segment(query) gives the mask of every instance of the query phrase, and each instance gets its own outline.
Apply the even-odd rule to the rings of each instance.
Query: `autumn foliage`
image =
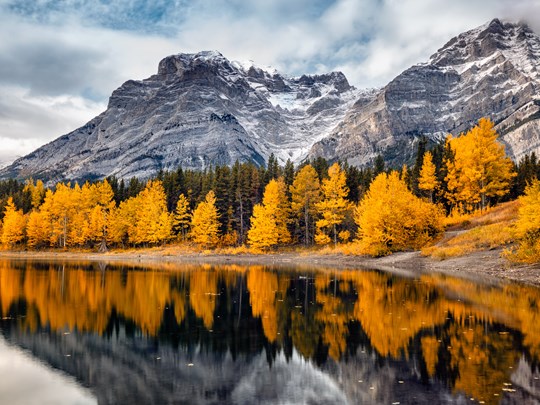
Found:
[[[484,209],[491,198],[504,196],[509,190],[511,181],[514,176],[511,160],[505,155],[504,146],[497,141],[498,136],[494,128],[494,124],[488,119],[482,118],[478,124],[465,134],[458,137],[448,136],[446,142],[452,153],[453,158],[445,161],[447,172],[446,180],[447,186],[447,197],[456,208],[464,212],[472,211],[477,208]]]
[[[295,169],[290,161],[281,168],[274,156],[270,156],[266,168],[237,162],[233,167],[219,166],[201,172],[189,171],[160,172],[156,179],[123,181],[113,178],[92,183],[59,183],[47,189],[42,181],[27,180],[21,187],[15,180],[0,182],[0,214],[3,218],[1,232],[2,244],[8,249],[23,246],[33,248],[90,248],[105,251],[110,246],[115,248],[158,246],[168,243],[190,244],[193,249],[225,248],[260,251],[266,251],[289,245],[331,245],[324,249],[335,251],[338,244],[344,245],[343,252],[379,255],[410,249],[417,249],[434,240],[447,222],[442,215],[468,215],[496,204],[510,193],[522,192],[526,184],[540,175],[540,167],[534,154],[516,167],[505,154],[503,145],[498,142],[493,122],[482,118],[471,130],[458,136],[448,135],[445,141],[428,150],[426,139],[420,141],[414,166],[403,165],[399,173],[385,169],[383,156],[376,157],[373,168],[360,168],[337,162],[330,164],[320,157]],[[534,221],[524,213],[519,228],[521,237],[533,249]],[[525,196],[522,205],[532,210],[534,199]],[[526,193],[533,195],[535,186],[529,186]]]
[[[520,198],[520,207],[518,213],[518,219],[516,225],[516,232],[520,242],[515,252],[513,252],[513,258],[519,261],[532,263],[540,261],[540,180],[534,180],[525,190],[525,195]]]
[[[359,228],[358,235],[359,251],[362,253],[377,256],[388,254],[392,252],[409,249],[418,249],[442,232],[442,223],[443,213],[440,207],[414,196],[403,180],[399,178],[398,173],[394,171],[389,174],[383,173],[376,177],[365,196],[356,209],[355,214],[355,220]]]

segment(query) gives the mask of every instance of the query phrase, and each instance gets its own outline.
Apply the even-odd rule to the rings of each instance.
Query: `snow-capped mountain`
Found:
[[[351,87],[343,74],[338,72],[321,75],[288,78],[271,69],[263,69],[251,63],[231,62],[218,52],[202,52],[195,54],[181,54],[168,57],[160,61],[157,75],[141,81],[128,81],[112,93],[106,111],[82,127],[57,139],[15,162],[0,173],[4,176],[23,177],[33,175],[51,180],[88,178],[115,175],[119,177],[147,177],[162,169],[174,170],[180,165],[185,168],[202,169],[210,165],[232,164],[236,161],[251,161],[263,165],[272,152],[283,164],[288,159],[299,161],[305,157],[314,143],[324,138],[343,118],[361,92]]]
[[[330,160],[344,160],[360,166],[369,164],[381,153],[390,164],[397,166],[412,159],[421,135],[437,142],[448,133],[456,135],[470,128],[482,117],[489,117],[494,121],[510,156],[517,160],[531,151],[540,152],[540,38],[524,24],[494,21],[454,37],[426,62],[412,66],[380,90],[356,90],[340,72],[290,78],[270,68],[261,68],[252,63],[231,62],[218,52],[204,52],[169,56],[160,62],[157,74],[141,81],[129,81],[113,92],[106,111],[82,127],[42,147],[0,171],[0,177],[36,177],[51,181],[63,179],[100,178],[110,175],[148,177],[162,169],[189,168],[198,169],[217,164],[232,164],[236,161],[250,161],[263,165],[272,152],[282,164],[288,159],[297,163],[309,157],[322,156]]]
[[[362,165],[370,163],[379,153],[387,160],[397,166],[411,158],[415,150],[414,145],[422,134],[435,141],[450,133],[456,135],[468,129],[484,116],[493,120],[509,155],[518,161],[526,153],[540,150],[540,38],[525,25],[503,22],[496,19],[489,23],[459,35],[451,40],[431,57],[428,62],[413,66],[398,76],[376,94],[374,98],[359,99],[331,135],[315,145],[311,152],[312,156],[323,156],[330,159],[347,159],[351,164]]]

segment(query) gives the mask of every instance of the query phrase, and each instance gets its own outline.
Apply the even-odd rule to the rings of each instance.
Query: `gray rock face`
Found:
[[[249,63],[231,62],[217,52],[204,52],[170,56],[161,61],[156,75],[141,81],[129,81],[113,92],[106,111],[82,127],[44,146],[0,171],[0,177],[23,177],[45,178],[51,182],[66,179],[100,178],[110,175],[148,177],[162,169],[188,168],[202,169],[210,165],[249,161],[262,165],[273,152],[282,164],[288,159],[298,163],[308,157],[322,156],[331,160],[345,160],[354,165],[369,165],[379,153],[392,165],[398,166],[412,160],[421,135],[437,142],[448,133],[456,135],[469,129],[482,117],[489,117],[494,121],[510,156],[516,160],[533,151],[540,153],[540,38],[525,25],[494,21],[455,37],[433,55],[428,62],[416,65],[403,72],[382,89],[359,91],[350,86],[344,75],[338,72],[320,75],[288,78],[271,69],[264,69]]]
[[[425,63],[411,67],[394,79],[372,99],[360,99],[347,114],[346,118],[336,128],[331,135],[315,145],[311,151],[311,156],[322,156],[332,159],[346,159],[352,164],[367,165],[380,153],[388,161],[397,166],[411,159],[418,139],[423,135],[433,140],[442,139],[448,132],[456,135],[469,129],[482,117],[488,117],[494,121],[510,156],[517,160],[527,153],[540,150],[540,105],[538,92],[540,84],[540,38],[524,24],[503,23],[498,20],[494,20],[488,24],[462,34],[451,40]]]
[[[230,165],[237,161],[251,161],[262,166],[272,151],[283,164],[288,158],[297,161],[305,157],[313,143],[326,136],[341,119],[360,93],[351,87],[342,73],[286,78],[275,71],[262,69],[257,66],[230,61],[217,52],[201,52],[197,54],[181,54],[168,57],[161,61],[156,75],[141,81],[128,81],[112,93],[106,111],[82,127],[48,144],[20,159],[0,172],[1,177],[25,177],[32,176],[53,181],[68,179],[101,178],[110,175],[121,177],[148,177],[162,169],[175,169],[180,165],[185,168],[202,169],[211,165]]]

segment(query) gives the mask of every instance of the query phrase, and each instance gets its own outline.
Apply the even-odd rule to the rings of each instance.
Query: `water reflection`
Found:
[[[487,403],[534,403],[540,399],[538,364],[540,352],[539,289],[522,285],[481,286],[465,280],[436,275],[410,279],[375,271],[289,270],[261,266],[155,265],[153,269],[122,265],[17,262],[1,261],[0,266],[0,327],[6,340],[30,351],[47,365],[67,372],[92,391],[100,403],[252,403],[256,402],[325,403],[458,403],[465,400]]]

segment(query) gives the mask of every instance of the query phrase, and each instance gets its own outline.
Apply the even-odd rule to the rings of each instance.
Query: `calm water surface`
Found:
[[[276,404],[437,404],[442,403],[529,404],[540,403],[540,348],[539,289],[513,284],[486,286],[437,274],[413,279],[375,271],[286,269],[262,266],[158,265],[151,267],[118,264],[0,261],[0,404]]]

